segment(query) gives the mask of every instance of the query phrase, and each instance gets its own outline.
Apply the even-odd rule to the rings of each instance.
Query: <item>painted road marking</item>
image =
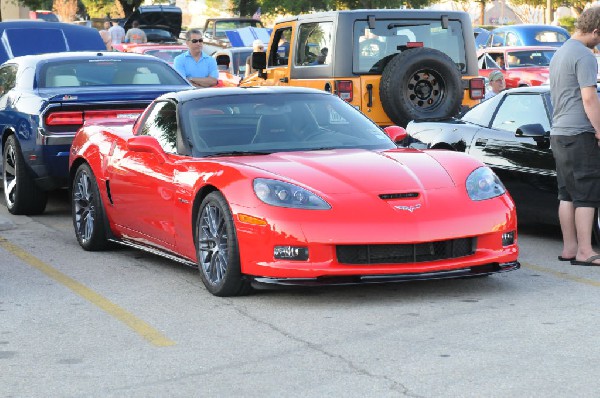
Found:
[[[596,287],[600,287],[600,281],[584,278],[569,274],[563,271],[558,271],[526,263],[521,262],[521,265],[527,268],[540,272],[551,274],[559,278],[569,280],[588,285]]]
[[[175,345],[176,343],[168,338],[145,322],[109,300],[80,283],[40,260],[4,238],[0,238],[0,246],[29,265],[37,269],[104,311],[115,318],[119,320],[152,344],[156,346],[163,347]]]

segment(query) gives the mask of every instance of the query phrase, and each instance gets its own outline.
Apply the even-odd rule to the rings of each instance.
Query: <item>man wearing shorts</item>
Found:
[[[551,147],[556,161],[559,207],[559,217],[563,239],[563,248],[558,260],[571,262],[571,264],[600,266],[600,255],[592,248],[592,231],[595,209],[600,207],[600,103],[596,88],[598,64],[591,50],[600,43],[600,7],[593,7],[584,11],[577,20],[575,34],[557,50],[550,63],[550,89],[553,106],[553,123],[551,131]]]

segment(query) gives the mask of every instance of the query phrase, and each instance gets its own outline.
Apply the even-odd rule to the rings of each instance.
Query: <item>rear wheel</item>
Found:
[[[228,204],[224,197],[218,192],[212,192],[202,201],[196,223],[196,241],[198,264],[202,280],[208,291],[217,296],[234,296],[248,294],[252,289],[248,281],[243,279],[241,271],[237,236],[231,212]]]
[[[76,172],[71,191],[72,197],[72,218],[76,237],[80,245],[84,250],[91,251],[98,251],[106,248],[108,243],[106,236],[106,230],[104,222],[104,211],[96,180],[90,167],[86,163],[79,166]]]
[[[21,150],[19,143],[15,136],[12,135],[7,138],[4,149],[3,156],[3,180],[5,200],[9,212],[16,215],[29,215],[40,214],[44,212],[47,202],[47,193],[38,187],[28,172]]]

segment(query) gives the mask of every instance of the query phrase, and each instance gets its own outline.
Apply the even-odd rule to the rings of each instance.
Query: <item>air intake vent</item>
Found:
[[[416,192],[410,192],[408,193],[401,193],[383,194],[379,195],[380,198],[384,200],[402,199],[411,198],[416,198],[420,195]]]
[[[336,246],[336,253],[339,262],[343,264],[354,264],[358,265],[369,264],[390,264],[423,262],[455,258],[471,255],[475,252],[475,238],[464,238],[460,239],[414,244],[395,244],[373,245],[340,245]]]

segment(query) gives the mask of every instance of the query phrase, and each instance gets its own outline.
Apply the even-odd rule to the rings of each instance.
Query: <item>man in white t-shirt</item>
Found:
[[[125,37],[125,32],[124,28],[119,25],[116,21],[112,21],[113,26],[108,30],[110,34],[112,42],[112,44],[118,44],[122,43]]]

